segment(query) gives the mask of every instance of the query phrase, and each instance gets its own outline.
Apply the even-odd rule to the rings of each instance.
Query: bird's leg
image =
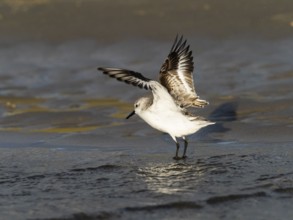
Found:
[[[178,155],[179,150],[180,146],[176,139],[175,138],[176,142],[175,140],[176,144],[176,155],[172,158],[175,160],[177,160],[181,159]]]
[[[187,141],[186,137],[183,137],[184,143],[184,150],[182,158],[183,159],[187,158],[186,153],[188,145],[188,141]]]

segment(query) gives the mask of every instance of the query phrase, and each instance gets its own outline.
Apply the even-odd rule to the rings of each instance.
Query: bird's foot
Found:
[[[181,160],[182,158],[178,156],[174,156],[173,159],[176,160]]]
[[[187,155],[186,157],[185,155],[181,157],[177,156],[174,156],[173,159],[176,160],[182,160],[187,159]]]

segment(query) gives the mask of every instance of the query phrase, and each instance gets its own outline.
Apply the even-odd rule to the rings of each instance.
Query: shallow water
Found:
[[[33,35],[29,38],[20,30],[20,37],[1,40],[0,45],[0,152],[0,211],[2,219],[214,219],[293,219],[293,187],[292,89],[293,75],[293,40],[284,28],[281,36],[264,36],[267,30],[251,30],[250,36],[245,35],[213,36],[207,27],[204,37],[190,31],[187,37],[195,58],[195,84],[200,97],[211,102],[207,108],[198,110],[198,114],[218,122],[189,137],[188,159],[181,161],[172,161],[176,146],[169,136],[155,131],[137,117],[125,120],[125,116],[131,111],[134,100],[148,92],[108,78],[95,69],[99,66],[110,66],[128,68],[141,72],[151,78],[157,78],[157,73],[169,50],[173,40],[162,33],[149,37],[140,33],[136,36],[106,39],[100,35],[79,36],[74,40],[64,30],[56,42],[56,36],[40,37]],[[28,5],[16,5],[11,13],[38,13]],[[51,5],[44,1],[37,1],[41,10],[49,10]],[[5,28],[7,36],[15,31],[12,26],[9,33]],[[285,13],[282,21],[291,16]],[[129,7],[136,7],[129,2]]]

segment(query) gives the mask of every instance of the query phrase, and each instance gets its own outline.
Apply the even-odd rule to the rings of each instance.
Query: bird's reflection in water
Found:
[[[189,193],[195,190],[197,185],[204,179],[207,168],[208,167],[202,166],[200,162],[190,163],[178,163],[174,162],[169,164],[156,164],[144,167],[139,169],[138,175],[142,177],[147,185],[148,189],[155,192],[166,194]]]

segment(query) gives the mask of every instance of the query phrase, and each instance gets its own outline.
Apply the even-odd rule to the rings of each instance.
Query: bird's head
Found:
[[[152,100],[151,97],[141,97],[141,98],[137,100],[134,104],[134,110],[125,118],[128,119],[134,115],[135,114],[139,115],[143,112],[152,104]]]

